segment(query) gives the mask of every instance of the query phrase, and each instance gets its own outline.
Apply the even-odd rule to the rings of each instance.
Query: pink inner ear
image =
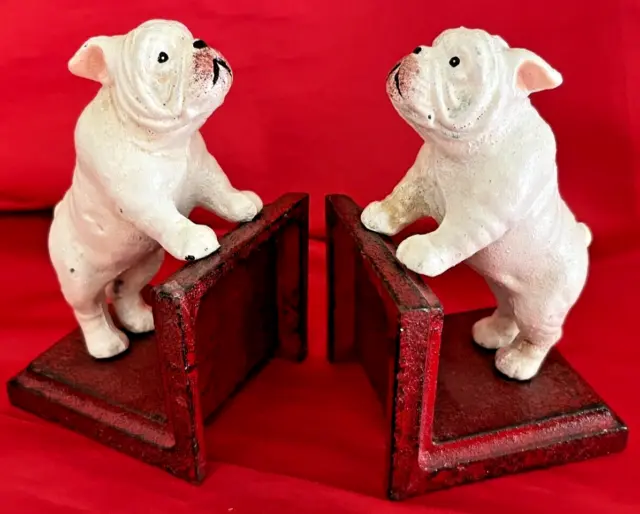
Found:
[[[559,85],[559,80],[551,70],[533,61],[527,60],[518,67],[517,78],[517,87],[522,90],[528,92],[535,92],[553,88]]]
[[[72,73],[81,77],[97,81],[103,83],[108,79],[107,67],[104,53],[99,46],[91,44],[80,50],[71,60],[69,64],[69,68]]]

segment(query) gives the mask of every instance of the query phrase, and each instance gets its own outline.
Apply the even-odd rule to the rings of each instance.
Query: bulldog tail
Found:
[[[586,224],[582,223],[578,223],[579,229],[583,232],[585,241],[587,247],[589,247],[591,243],[593,238],[592,233],[588,226]]]

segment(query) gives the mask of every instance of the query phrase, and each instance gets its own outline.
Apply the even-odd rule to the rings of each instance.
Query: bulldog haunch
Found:
[[[371,203],[362,213],[362,223],[371,230],[392,236],[420,217],[433,217],[440,226],[432,233],[409,237],[398,246],[397,258],[412,271],[433,277],[464,261],[483,276],[497,299],[497,308],[492,315],[475,323],[473,337],[480,346],[497,350],[495,364],[502,373],[514,379],[527,380],[535,376],[548,352],[560,339],[565,318],[581,294],[587,277],[591,234],[586,225],[577,221],[558,191],[555,139],[552,130],[530,103],[529,94],[554,88],[562,83],[561,75],[539,56],[527,50],[512,48],[501,38],[480,30],[461,28],[444,31],[431,46],[419,46],[392,69],[387,80],[387,92],[397,113],[425,140],[409,172],[385,199]]]
[[[94,37],[88,40],[69,61],[69,70],[75,75],[99,82],[103,86],[79,117],[75,132],[76,163],[71,186],[56,207],[49,237],[49,251],[64,297],[73,310],[84,336],[88,351],[94,358],[108,358],[123,352],[130,344],[125,334],[114,326],[106,306],[107,296],[112,299],[115,312],[124,328],[134,333],[152,331],[154,326],[151,308],[141,299],[140,290],[156,275],[166,251],[180,261],[200,259],[216,251],[219,245],[214,231],[207,226],[195,224],[187,218],[194,207],[201,206],[232,222],[251,221],[263,207],[256,193],[235,190],[207,148],[199,130],[206,120],[222,103],[232,84],[232,70],[223,56],[200,39],[196,39],[184,25],[174,21],[150,20],[124,35]]]

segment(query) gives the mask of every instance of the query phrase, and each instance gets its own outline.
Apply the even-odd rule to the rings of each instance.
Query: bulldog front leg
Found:
[[[80,248],[65,223],[54,220],[49,241],[50,253],[53,265],[60,283],[62,294],[69,305],[81,329],[88,353],[97,359],[110,358],[125,351],[129,346],[129,341],[125,334],[115,327],[105,302],[105,288],[110,278],[108,271],[98,269],[85,259]]]
[[[464,261],[502,237],[508,229],[507,224],[496,217],[492,220],[482,219],[476,219],[462,215],[448,214],[438,228],[434,232],[424,235],[415,235],[404,240],[398,247],[396,255],[399,261],[411,270],[420,274],[432,277],[438,276],[450,268]]]
[[[414,164],[390,194],[384,200],[371,202],[363,211],[361,215],[361,221],[366,228],[375,232],[390,236],[394,235],[418,219],[431,215],[429,203],[431,199],[428,189],[430,184],[426,172],[426,160],[427,148],[423,147]]]
[[[224,219],[231,222],[247,222],[253,220],[263,207],[263,203],[257,194],[251,191],[240,191],[234,188],[225,174],[212,155],[205,151],[196,170],[197,182],[197,203],[206,209],[212,211]]]
[[[214,231],[208,226],[196,224],[181,214],[169,199],[156,199],[155,201],[140,205],[129,203],[121,208],[122,214],[133,223],[136,228],[156,241],[170,254],[176,259],[189,261],[203,258],[216,251],[220,246]]]

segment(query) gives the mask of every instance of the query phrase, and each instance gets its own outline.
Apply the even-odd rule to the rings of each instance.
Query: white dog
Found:
[[[362,223],[371,230],[392,236],[420,217],[433,217],[440,226],[432,233],[409,237],[398,246],[397,258],[411,270],[432,277],[464,261],[485,277],[497,300],[497,311],[473,326],[473,338],[483,347],[497,349],[496,366],[504,375],[525,381],[536,374],[549,350],[561,338],[564,319],[581,294],[587,277],[590,230],[576,220],[558,191],[555,136],[530,102],[528,94],[557,87],[562,81],[561,75],[537,55],[527,50],[510,48],[503,39],[480,30],[462,28],[444,31],[430,47],[420,46],[393,68],[387,80],[387,91],[397,112],[426,140],[405,177],[383,201],[373,202],[362,213]]]
[[[214,158],[208,152],[199,129],[216,108],[221,105],[232,83],[231,69],[220,53],[192,35],[184,25],[173,21],[151,20],[125,35],[95,37],[88,40],[69,61],[69,69],[75,75],[97,81],[103,85],[97,95],[82,112],[75,130],[76,163],[71,187],[56,207],[49,237],[49,252],[65,298],[72,308],[83,333],[89,353],[96,358],[107,358],[123,352],[129,345],[126,335],[114,327],[106,306],[106,295],[112,296],[114,308],[123,327],[133,333],[152,331],[154,326],[151,309],[142,299],[140,291],[158,271],[166,251],[179,260],[201,259],[220,247],[212,228],[192,223],[187,217],[197,204],[233,222],[251,221],[262,208],[262,201],[253,193],[234,190]]]

